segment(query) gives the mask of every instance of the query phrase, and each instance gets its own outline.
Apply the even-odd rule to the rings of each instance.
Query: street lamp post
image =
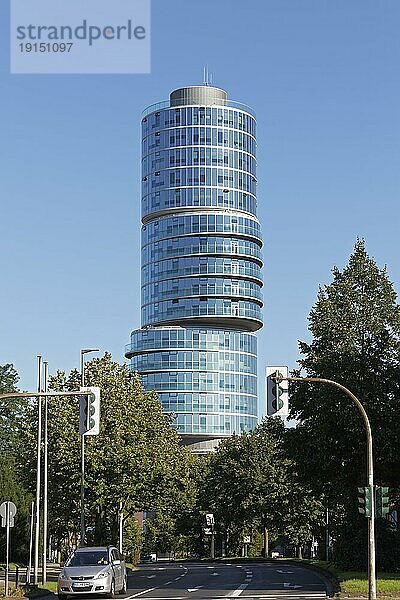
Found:
[[[375,500],[374,489],[373,466],[373,454],[372,435],[370,423],[366,412],[360,400],[349,390],[344,386],[332,380],[316,377],[271,377],[272,379],[304,382],[320,382],[329,384],[334,386],[346,393],[357,406],[361,413],[363,418],[367,437],[367,476],[368,486],[371,491],[371,515],[368,519],[368,576],[369,600],[376,600],[376,577],[375,554]]]
[[[84,511],[85,489],[84,487],[85,483],[85,438],[82,432],[81,439],[81,505],[80,528],[80,537],[81,535],[80,545],[83,546],[85,545],[85,518]],[[81,385],[83,389],[85,386],[85,365],[84,358],[85,354],[91,353],[100,351],[97,349],[93,349],[89,348],[87,349],[83,349],[80,351],[81,373]]]
[[[41,478],[41,445],[42,441],[41,437],[42,431],[42,400],[39,394],[37,398],[38,404],[38,417],[37,440],[37,459],[36,480],[35,525],[34,557],[34,583],[38,584],[39,555],[40,533],[40,500]],[[42,387],[42,356],[38,355],[38,382],[37,387],[38,393],[42,392],[41,385]]]
[[[44,400],[44,441],[43,446],[44,450],[43,457],[43,545],[42,583],[45,584],[47,580],[47,542],[48,520],[48,397],[46,396]],[[48,392],[48,363],[44,360],[44,392]]]

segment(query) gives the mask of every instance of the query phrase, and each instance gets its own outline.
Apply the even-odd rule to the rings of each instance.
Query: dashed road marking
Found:
[[[198,586],[193,588],[188,588],[188,590],[186,591],[190,592],[197,591],[205,586],[200,585],[202,586]]]
[[[152,588],[150,588],[129,596],[126,598],[124,599],[126,600],[130,600],[144,594],[152,591],[157,588],[154,587]]]

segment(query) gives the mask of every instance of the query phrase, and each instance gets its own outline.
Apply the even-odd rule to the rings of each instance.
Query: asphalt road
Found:
[[[143,565],[131,572],[128,577],[128,590],[124,596],[115,596],[123,600],[183,600],[217,600],[229,598],[264,600],[301,600],[310,599],[321,600],[327,597],[327,588],[325,582],[317,573],[303,567],[277,562],[239,564],[233,563],[188,563],[184,564],[174,563],[162,563]],[[60,569],[48,568],[48,580],[56,580]],[[95,597],[81,594],[87,600]],[[15,580],[13,572],[10,577],[10,583]],[[0,579],[4,578],[3,572]],[[0,586],[5,583],[0,581]]]
[[[226,598],[256,599],[301,600],[308,598],[322,599],[327,597],[327,587],[322,578],[315,572],[298,566],[286,565],[272,563],[219,564],[193,564],[171,564],[161,563],[143,566],[128,576],[128,590],[125,600],[143,599],[156,600],[208,600]]]

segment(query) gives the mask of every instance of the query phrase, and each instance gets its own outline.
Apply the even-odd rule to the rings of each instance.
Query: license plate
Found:
[[[74,584],[73,582],[73,587],[85,588],[89,587],[90,589],[91,585],[92,584],[85,582],[75,582]]]

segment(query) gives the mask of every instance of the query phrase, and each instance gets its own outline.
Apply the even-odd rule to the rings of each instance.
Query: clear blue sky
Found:
[[[110,351],[120,362],[131,330],[139,326],[140,114],[145,106],[166,98],[174,87],[202,83],[203,65],[208,64],[215,85],[228,89],[230,98],[253,106],[258,116],[258,200],[265,241],[265,326],[259,336],[261,380],[266,364],[297,364],[297,339],[308,339],[307,318],[319,285],[330,282],[332,265],[345,266],[357,236],[365,237],[367,249],[381,266],[387,264],[390,277],[399,291],[399,211],[400,3],[396,0],[251,0],[244,2],[229,0],[152,0],[152,70],[150,75],[9,75],[8,2],[1,2],[0,68],[1,194],[0,241],[1,250],[0,363],[13,362],[21,377],[21,388],[32,389],[36,384],[36,354],[42,354],[49,362],[51,372],[78,366],[80,348],[92,346]]]

